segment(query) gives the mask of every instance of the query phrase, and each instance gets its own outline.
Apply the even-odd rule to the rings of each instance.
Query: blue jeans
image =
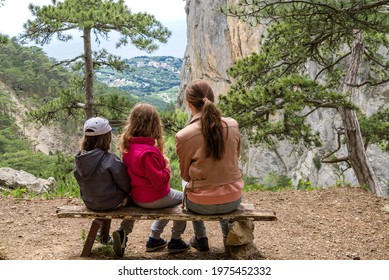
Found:
[[[237,200],[229,203],[223,204],[207,205],[201,204],[197,204],[192,202],[188,199],[186,199],[186,204],[187,208],[193,212],[200,214],[225,214],[236,210],[241,203],[241,197]],[[204,221],[192,221],[195,236],[199,239],[200,238],[206,237],[206,229]],[[228,232],[228,220],[220,220],[220,224],[223,236],[227,236]]]
[[[157,209],[174,206],[181,203],[183,195],[181,191],[176,191],[178,190],[171,189],[169,193],[164,197],[160,199],[153,202],[147,203],[141,203],[134,201],[135,204],[143,208],[152,209]],[[162,232],[166,225],[168,224],[169,220],[155,220],[151,226],[151,230],[150,237],[157,239],[159,239]],[[186,227],[186,221],[173,221],[172,233],[171,238],[174,239],[180,239]]]

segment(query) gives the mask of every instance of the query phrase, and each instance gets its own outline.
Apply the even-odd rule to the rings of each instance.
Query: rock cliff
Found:
[[[233,3],[237,0],[218,0],[212,1],[186,0],[187,26],[187,45],[180,76],[181,84],[181,93],[178,99],[178,106],[184,106],[183,93],[187,85],[191,80],[199,78],[206,79],[211,85],[216,95],[225,94],[231,81],[226,72],[235,61],[260,49],[259,40],[264,30],[261,26],[252,27],[234,18],[228,17],[219,12],[219,7]],[[270,150],[260,147],[255,147],[244,141],[242,152],[241,166],[247,176],[257,178],[261,181],[274,179],[274,175],[269,174],[287,175],[296,184],[301,180],[317,186],[331,186],[338,183],[356,185],[357,181],[351,168],[342,174],[343,166],[324,164],[320,163],[320,158],[330,150],[337,146],[334,128],[339,122],[335,111],[327,110],[325,111],[317,111],[309,120],[321,134],[324,140],[324,146],[320,149],[309,150],[303,147],[291,145],[287,143],[280,143],[276,149]],[[367,152],[384,191],[388,190],[389,178],[388,167],[389,157],[387,153],[383,153],[378,147],[372,146]],[[389,88],[387,87],[374,92],[366,92],[362,89],[357,98],[357,103],[367,114],[371,114],[381,104],[388,102]]]
[[[262,30],[261,28],[252,28],[247,24],[226,16],[219,11],[220,7],[224,6],[228,3],[234,2],[234,0],[218,0],[212,1],[186,0],[187,28],[187,46],[184,57],[180,76],[181,84],[181,89],[184,89],[188,83],[194,79],[206,79],[211,85],[216,94],[221,94],[227,91],[230,80],[226,72],[233,62],[258,50],[258,43]],[[182,95],[179,96],[179,105],[183,105]]]

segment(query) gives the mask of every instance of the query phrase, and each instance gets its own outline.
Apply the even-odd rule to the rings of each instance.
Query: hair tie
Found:
[[[208,99],[209,98],[205,97],[202,99],[203,103],[205,103]]]

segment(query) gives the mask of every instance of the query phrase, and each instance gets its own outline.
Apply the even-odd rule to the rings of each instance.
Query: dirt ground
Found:
[[[314,191],[251,192],[244,194],[244,203],[252,203],[259,209],[271,209],[276,211],[278,220],[274,222],[255,222],[255,238],[254,242],[261,253],[263,259],[276,260],[346,260],[351,259],[374,260],[389,260],[389,198],[379,198],[359,188],[345,188],[341,187]],[[83,239],[88,232],[91,220],[85,219],[57,218],[56,213],[57,206],[68,204],[83,204],[79,199],[20,199],[0,196],[0,259],[15,260],[58,260],[81,259],[80,254],[83,247]],[[166,250],[150,253],[145,253],[145,245],[151,221],[137,221],[134,231],[130,236],[123,259],[161,259],[210,259],[217,260],[226,258],[218,222],[207,222],[207,229],[209,237],[210,251],[201,253],[192,248],[185,253],[169,255]],[[117,259],[111,247],[95,244],[90,259]],[[191,224],[189,222],[183,238],[187,241],[193,233]],[[170,222],[161,237],[170,239]],[[119,221],[115,220],[112,224],[113,230],[118,226]]]

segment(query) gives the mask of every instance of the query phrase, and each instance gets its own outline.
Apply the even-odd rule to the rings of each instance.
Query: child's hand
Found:
[[[164,160],[166,164],[170,164],[170,159],[165,155],[163,155]]]
[[[163,155],[163,156],[165,163],[165,167],[169,169],[170,171],[170,159],[165,155]]]

